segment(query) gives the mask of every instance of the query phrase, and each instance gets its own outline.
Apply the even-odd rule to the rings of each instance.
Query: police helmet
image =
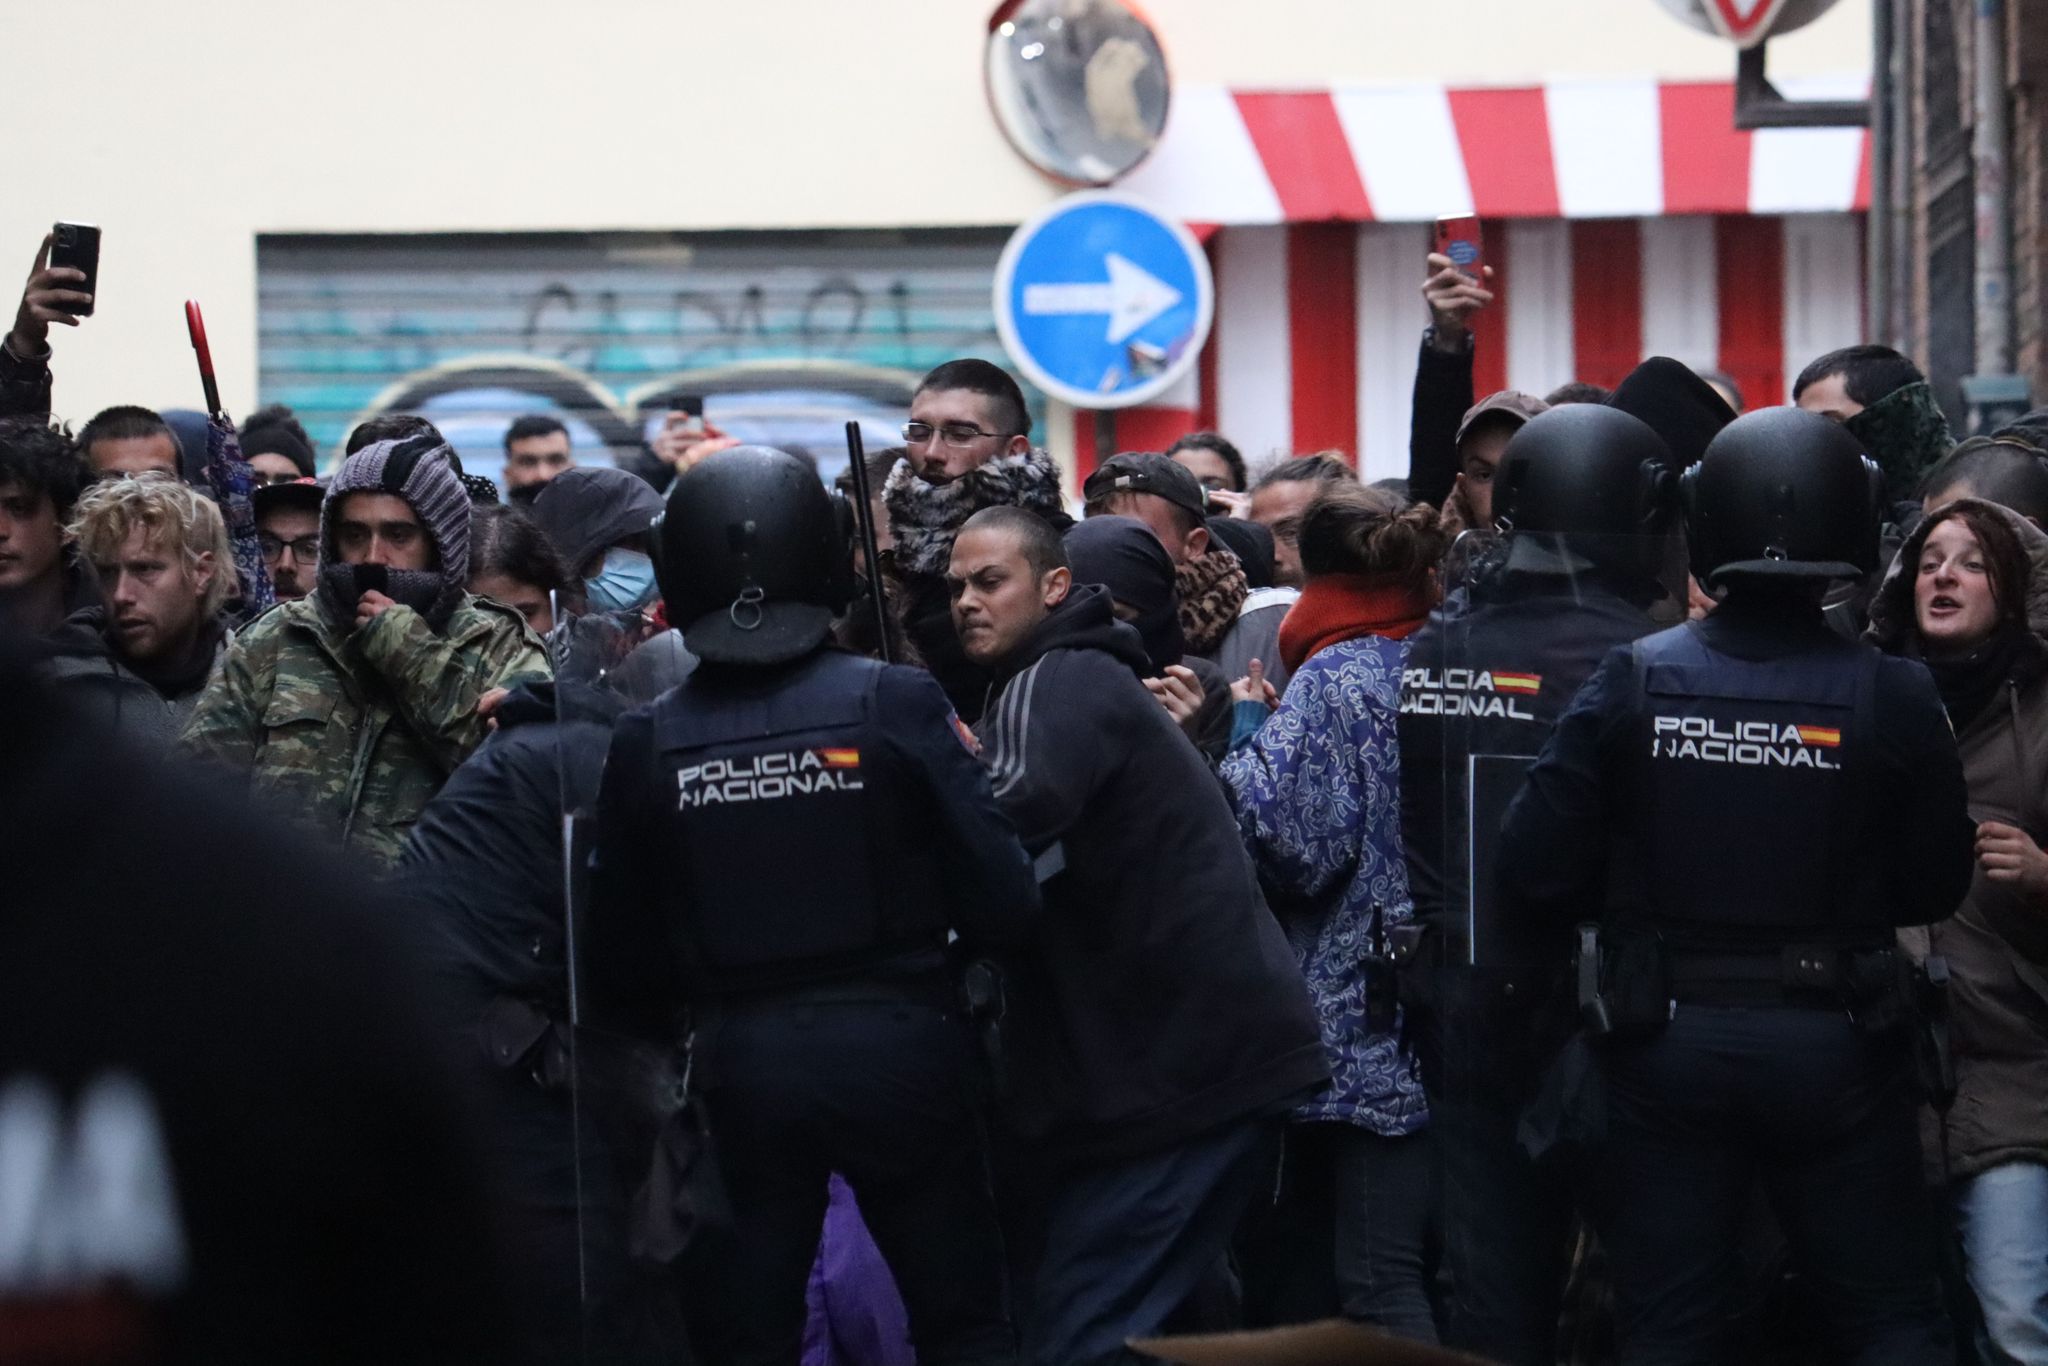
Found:
[[[1731,423],[1714,438],[1701,461],[1682,477],[1681,488],[1693,577],[1710,590],[1738,577],[1829,580],[1864,576],[1876,568],[1884,484],[1882,472],[1843,426],[1821,415],[1796,408],[1778,407],[1753,411]]]
[[[687,647],[706,662],[769,666],[801,657],[827,640],[833,619],[852,598],[853,578],[846,516],[809,465],[788,453],[762,446],[740,446],[707,459],[678,478],[654,527],[658,578],[670,619],[681,628]]]
[[[1654,574],[1660,534],[1674,505],[1674,460],[1664,441],[1643,421],[1617,409],[1587,403],[1556,406],[1525,423],[1506,447],[1495,480],[1496,525],[1512,535],[1508,566],[1535,571],[1570,572],[1596,568],[1639,576]]]

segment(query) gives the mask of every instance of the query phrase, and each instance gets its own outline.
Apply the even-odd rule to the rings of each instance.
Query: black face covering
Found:
[[[382,565],[336,563],[323,566],[319,572],[316,593],[332,619],[344,623],[353,622],[360,599],[366,592],[378,592],[428,617],[435,607],[444,585],[443,575],[429,571],[394,570]]]
[[[1179,617],[1174,564],[1156,535],[1142,522],[1118,515],[1086,518],[1064,537],[1074,583],[1102,585],[1139,634],[1154,672],[1163,672],[1168,665],[1179,663],[1186,652]]]
[[[2008,680],[2024,684],[2048,665],[2048,648],[2022,624],[2008,620],[1987,640],[1965,655],[1943,659],[1927,657],[1924,661],[1936,683],[1953,728],[1960,733],[1984,711]]]

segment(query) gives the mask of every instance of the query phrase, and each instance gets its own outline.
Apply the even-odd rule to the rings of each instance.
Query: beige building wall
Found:
[[[58,331],[57,410],[75,422],[112,401],[198,406],[180,305],[189,296],[204,303],[229,409],[243,413],[255,402],[255,237],[264,232],[396,232],[1010,224],[1058,192],[1010,153],[985,109],[979,60],[992,0],[70,0],[58,5],[9,0],[0,5],[0,85],[12,110],[0,200],[0,272],[25,272],[38,238],[57,217],[101,223],[105,232],[98,315],[77,332]],[[1455,6],[1394,0],[1144,0],[1181,82],[1276,88],[1394,80],[1500,85],[1575,74],[1730,79],[1733,49],[1681,26],[1649,0],[1464,0]],[[1845,0],[1818,23],[1773,45],[1773,74],[1836,73],[1868,65],[1870,0]]]

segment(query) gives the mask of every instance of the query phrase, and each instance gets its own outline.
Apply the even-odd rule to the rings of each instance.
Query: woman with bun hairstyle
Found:
[[[1390,975],[1368,967],[1368,958],[1385,958],[1387,936],[1412,917],[1399,815],[1397,720],[1407,637],[1421,627],[1438,597],[1434,571],[1446,546],[1434,508],[1349,482],[1330,485],[1303,514],[1299,544],[1306,585],[1279,631],[1280,654],[1292,673],[1284,697],[1228,757],[1221,769],[1269,900],[1296,951],[1315,1004],[1333,1081],[1293,1113],[1275,1208],[1259,1218],[1290,1230],[1272,1241],[1273,1256],[1292,1264],[1276,1269],[1264,1250],[1248,1251],[1247,1298],[1271,1300],[1273,1319],[1308,1317],[1330,1308],[1413,1340],[1436,1341],[1425,1268],[1432,1176],[1424,1092],[1400,1045]],[[1259,719],[1264,703],[1240,703],[1246,721]]]

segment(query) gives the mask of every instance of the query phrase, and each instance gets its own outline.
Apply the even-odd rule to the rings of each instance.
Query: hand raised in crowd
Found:
[[[9,349],[23,359],[41,355],[52,322],[75,327],[83,320],[72,310],[90,304],[92,295],[70,287],[85,282],[85,273],[72,268],[47,266],[54,236],[46,233],[39,248],[22,296],[12,330],[7,339]]]
[[[384,611],[398,605],[394,599],[376,590],[367,590],[359,598],[355,622],[355,627],[360,628],[368,624]]]
[[[1248,675],[1237,680],[1230,686],[1233,703],[1255,701],[1263,704],[1270,710],[1276,710],[1280,701],[1279,693],[1265,676],[1262,661],[1255,658],[1250,661]]]
[[[2048,902],[2048,856],[2030,836],[2016,827],[1998,821],[1987,821],[1978,825],[1975,850],[1978,862],[1989,880],[2011,885],[2024,894],[2038,901]]]
[[[710,455],[742,444],[739,440],[726,434],[708,421],[702,423],[701,431],[684,431],[685,426],[692,421],[691,415],[678,411],[670,411],[664,420],[662,428],[649,445],[654,455],[681,475]]]
[[[1206,491],[1207,501],[1223,515],[1236,518],[1248,518],[1250,514],[1251,495],[1247,493],[1224,489],[1211,489]]]
[[[1144,685],[1159,700],[1173,719],[1185,729],[1191,724],[1203,701],[1203,690],[1200,682],[1192,670],[1182,665],[1169,665],[1161,677],[1144,680]]]
[[[1471,316],[1492,302],[1495,296],[1483,283],[1494,276],[1493,267],[1481,265],[1483,279],[1477,279],[1459,270],[1447,256],[1432,252],[1426,259],[1431,273],[1423,284],[1423,294],[1432,316],[1435,344],[1447,350],[1468,330]]]

